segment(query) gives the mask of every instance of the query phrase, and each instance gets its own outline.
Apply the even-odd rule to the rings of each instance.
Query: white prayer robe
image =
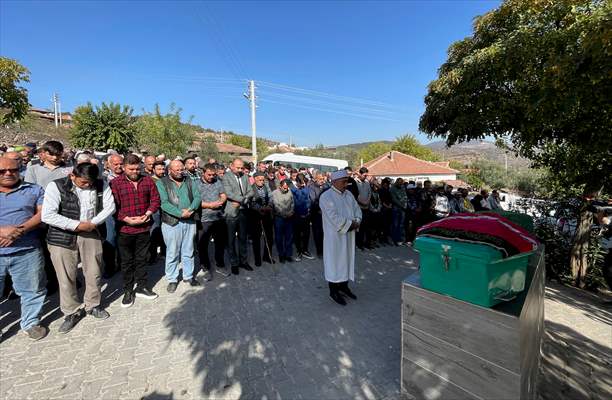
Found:
[[[354,281],[355,243],[355,230],[348,232],[353,221],[361,222],[362,216],[361,210],[353,196],[348,190],[342,193],[333,187],[322,194],[319,202],[322,213],[324,240],[323,258],[325,278],[328,282],[344,282],[350,280]]]

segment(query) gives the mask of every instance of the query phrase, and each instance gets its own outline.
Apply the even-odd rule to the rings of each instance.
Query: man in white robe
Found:
[[[354,197],[350,192],[346,191],[348,176],[347,171],[339,170],[331,174],[332,188],[321,195],[319,203],[322,213],[324,240],[323,256],[325,277],[329,284],[331,298],[339,304],[343,305],[347,304],[342,295],[343,294],[353,299],[357,299],[348,286],[348,281],[354,279],[355,245],[355,232],[359,227],[362,217],[361,210]]]

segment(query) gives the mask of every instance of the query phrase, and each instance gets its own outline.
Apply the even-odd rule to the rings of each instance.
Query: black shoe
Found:
[[[237,275],[239,275],[239,267],[237,266],[232,266],[231,269],[232,274]]]
[[[144,298],[150,300],[156,299],[158,296],[156,293],[149,289],[145,287],[137,287],[134,293],[136,297],[139,297]]]
[[[309,260],[313,260],[315,257],[312,256],[308,251],[304,251],[302,254],[302,257],[307,259]]]
[[[188,283],[190,286],[195,287],[201,286],[200,282],[195,278],[190,279],[192,280],[183,280],[184,283]]]
[[[213,278],[213,273],[212,269],[204,269],[203,272],[203,279],[208,282],[209,280],[210,282]]]
[[[357,298],[357,296],[349,289],[347,285],[342,285],[344,286],[340,286],[338,290],[350,298],[354,300],[358,299]]]
[[[177,282],[170,282],[167,287],[167,292],[170,293],[174,293],[176,291],[178,284]]]
[[[97,306],[86,312],[88,315],[92,315],[94,318],[101,319],[106,319],[110,317],[110,314],[105,310],[98,306]]]
[[[255,265],[256,267],[260,267],[262,266],[262,262],[261,261],[257,262],[256,260]]]
[[[337,303],[343,306],[346,306],[347,304],[343,297],[337,292],[331,292],[330,295],[331,299],[335,301]]]
[[[81,319],[85,316],[85,312],[83,309],[79,309],[79,310],[72,314],[65,317],[64,321],[58,330],[59,333],[67,333],[74,328]]]
[[[365,248],[362,246],[357,246],[358,249],[364,251],[365,251]]]
[[[125,291],[125,292],[121,305],[122,308],[126,308],[131,307],[134,303],[135,297],[133,292],[129,291]]]
[[[247,263],[245,263],[240,265],[240,268],[242,268],[248,271],[253,271],[253,268]]]
[[[229,277],[230,276],[230,272],[224,267],[226,266],[217,266],[216,269],[216,273],[217,273],[225,277]]]

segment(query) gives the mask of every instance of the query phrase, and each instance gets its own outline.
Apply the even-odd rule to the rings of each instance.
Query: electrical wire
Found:
[[[266,86],[274,89],[298,93],[311,96],[328,98],[347,102],[358,103],[367,105],[400,110],[400,107],[378,101],[354,97],[344,96],[334,94],[295,87],[263,81],[257,81],[257,84],[262,87]]]
[[[260,89],[258,97],[269,97],[293,100],[300,102],[304,102],[315,105],[338,107],[347,111],[364,112],[368,113],[385,115],[390,117],[395,116],[399,116],[403,113],[392,111],[383,110],[371,107],[366,107],[340,103],[304,97],[299,97],[280,93],[268,92],[267,89]]]
[[[308,106],[300,104],[292,103],[281,102],[273,100],[269,100],[264,98],[258,99],[258,101],[277,104],[290,106],[314,110],[337,114],[347,115],[361,118],[381,120],[391,121],[396,122],[400,122],[400,120],[382,117],[380,116],[375,116],[363,114],[352,113],[343,111],[327,109],[315,107]]]

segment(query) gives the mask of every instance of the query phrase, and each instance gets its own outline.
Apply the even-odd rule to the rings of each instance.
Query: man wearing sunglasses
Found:
[[[45,297],[47,292],[45,286],[44,258],[41,249],[41,244],[36,228],[41,224],[41,212],[44,195],[44,191],[40,186],[23,182],[19,177],[19,163],[15,160],[0,156],[0,293],[2,293],[5,278],[7,274],[11,276],[15,293],[21,297],[21,328],[31,339],[36,340],[44,338],[47,334],[47,329],[40,325],[40,317]]]

